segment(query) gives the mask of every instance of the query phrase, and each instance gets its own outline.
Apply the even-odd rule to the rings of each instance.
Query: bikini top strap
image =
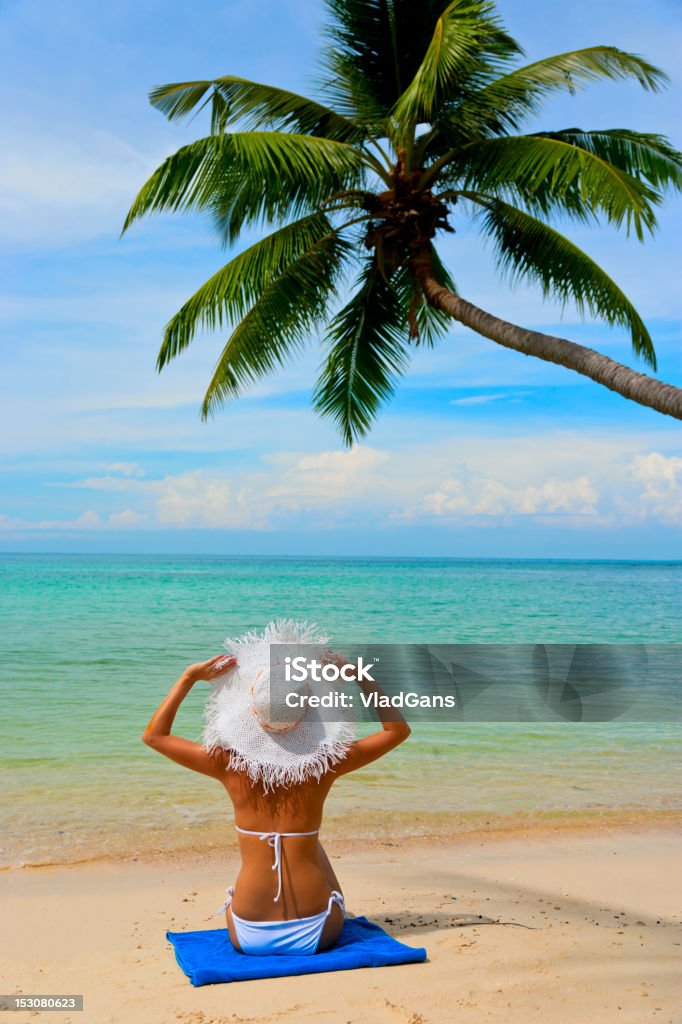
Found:
[[[247,834],[259,837],[261,841],[266,840],[268,844],[273,848],[273,861],[272,870],[277,871],[278,877],[278,890],[273,902],[278,902],[281,894],[282,884],[281,845],[282,837],[293,836],[311,836],[319,834],[319,829],[308,832],[261,832],[243,829],[235,825],[236,830],[243,834]]]
[[[242,833],[261,837],[282,836],[310,836],[319,834],[319,829],[307,832],[280,832],[270,831],[264,832],[248,830],[235,825],[236,830]]]

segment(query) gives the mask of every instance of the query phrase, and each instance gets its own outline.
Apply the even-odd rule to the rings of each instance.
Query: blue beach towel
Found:
[[[345,919],[340,937],[334,947],[314,955],[284,955],[262,956],[247,955],[234,951],[225,928],[187,932],[167,932],[166,937],[174,946],[177,962],[194,986],[227,982],[289,976],[421,962],[426,959],[426,949],[409,947],[391,937],[381,928],[364,917]]]

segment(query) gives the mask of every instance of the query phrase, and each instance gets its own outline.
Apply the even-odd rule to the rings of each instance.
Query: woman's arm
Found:
[[[350,747],[348,754],[333,770],[338,774],[346,774],[364,766],[378,759],[405,741],[411,733],[410,727],[398,709],[394,707],[382,707],[377,700],[376,712],[382,725],[382,730],[354,742]],[[362,679],[357,681],[357,671],[353,676],[365,694],[376,694],[380,697],[385,696],[384,691],[375,682]],[[333,660],[339,665],[353,665],[340,655],[334,653]]]
[[[171,735],[171,730],[178,708],[196,682],[203,680],[211,681],[231,668],[236,664],[236,658],[220,655],[205,662],[190,665],[175,683],[152,717],[142,736],[143,742],[172,760],[195,771],[217,778],[224,769],[224,758],[221,751],[216,751],[210,754],[199,744],[178,736]]]

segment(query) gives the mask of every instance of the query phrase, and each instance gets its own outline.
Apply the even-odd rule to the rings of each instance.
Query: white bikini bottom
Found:
[[[254,955],[293,954],[310,955],[316,953],[324,926],[334,904],[338,904],[345,913],[343,895],[336,890],[331,890],[327,908],[318,914],[308,917],[279,921],[268,921],[262,922],[243,919],[232,912],[235,932],[242,952]],[[272,870],[278,874],[278,889],[273,902],[279,902],[282,889],[282,838],[290,836],[308,836],[317,835],[319,830],[308,832],[258,832],[236,827],[238,832],[257,837],[273,848],[273,861]],[[227,898],[216,914],[222,913],[232,902],[234,889],[231,885],[227,890]]]
[[[257,955],[267,955],[288,954],[311,955],[316,953],[325,924],[334,904],[338,905],[344,910],[343,896],[337,890],[331,890],[327,908],[320,913],[309,917],[279,921],[270,921],[260,922],[243,919],[232,912],[234,927],[241,951],[246,954]],[[226,905],[230,906],[234,887],[229,887]]]

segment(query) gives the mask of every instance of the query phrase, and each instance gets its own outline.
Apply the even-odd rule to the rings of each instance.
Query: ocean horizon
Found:
[[[319,561],[422,562],[426,561],[441,562],[497,562],[603,564],[682,565],[682,559],[672,558],[659,559],[613,558],[522,556],[408,555],[391,554],[377,555],[345,554],[341,555],[293,553],[279,554],[239,553],[215,553],[164,551],[154,552],[118,551],[21,551],[0,549],[0,557],[37,558],[51,557],[60,558],[139,558],[144,560],[163,559],[222,559],[228,561],[252,560],[269,561],[289,560],[302,561]]]

